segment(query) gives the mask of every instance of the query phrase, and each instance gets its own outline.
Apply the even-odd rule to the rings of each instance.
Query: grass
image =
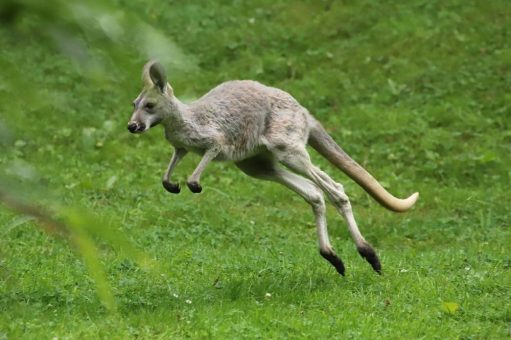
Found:
[[[3,173],[17,176],[43,205],[53,202],[78,208],[107,220],[111,232],[123,235],[158,264],[159,270],[147,270],[121,249],[102,239],[95,239],[118,309],[110,313],[101,303],[89,271],[79,255],[66,242],[42,232],[31,218],[0,209],[0,338],[372,338],[507,338],[511,328],[511,241],[509,197],[511,140],[510,74],[511,64],[510,26],[511,12],[507,1],[423,1],[397,2],[362,1],[350,4],[333,1],[305,1],[293,3],[265,0],[249,2],[132,2],[121,6],[126,13],[137,13],[177,45],[181,62],[167,61],[170,80],[179,97],[196,98],[215,85],[228,79],[251,78],[289,91],[321,121],[340,144],[399,197],[418,189],[422,195],[415,209],[405,214],[388,213],[338,170],[313,153],[314,161],[346,186],[361,230],[381,255],[384,276],[377,276],[357,253],[342,220],[331,207],[328,211],[329,229],[334,246],[348,267],[344,279],[318,255],[313,217],[310,209],[299,197],[274,184],[248,179],[231,165],[219,162],[210,166],[203,175],[204,192],[197,196],[185,190],[178,196],[167,194],[159,182],[171,152],[159,127],[142,137],[128,134],[125,127],[131,112],[130,103],[140,90],[139,71],[146,57],[130,50],[124,52],[125,64],[112,63],[114,57],[102,54],[101,41],[85,36],[92,64],[104,65],[97,81],[82,67],[47,41],[25,34],[21,41],[9,26],[0,26],[0,61],[9,79],[0,92],[1,130],[10,132],[3,142],[0,164]],[[200,159],[191,155],[178,168],[175,173],[182,182]],[[31,91],[42,101],[27,102],[24,96]],[[120,0],[111,6],[121,9]]]

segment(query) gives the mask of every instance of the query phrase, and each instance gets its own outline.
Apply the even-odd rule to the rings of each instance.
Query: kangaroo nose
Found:
[[[138,131],[145,131],[146,127],[147,126],[143,123],[140,123],[138,126]]]
[[[137,123],[133,122],[129,122],[131,123],[128,123],[128,130],[132,133],[134,133],[137,129]]]

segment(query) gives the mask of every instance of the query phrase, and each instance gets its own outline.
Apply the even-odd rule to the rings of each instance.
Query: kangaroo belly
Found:
[[[222,147],[221,151],[214,161],[240,161],[251,157],[263,151],[264,147],[258,144],[251,147],[247,146],[242,148],[231,146],[226,146]]]

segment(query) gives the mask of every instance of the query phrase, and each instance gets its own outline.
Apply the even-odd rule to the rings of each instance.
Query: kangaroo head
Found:
[[[150,61],[143,67],[142,77],[144,88],[133,103],[134,111],[128,124],[128,130],[132,133],[141,133],[158,124],[167,118],[171,117],[176,108],[172,87],[167,82],[167,76],[164,68],[158,61]]]

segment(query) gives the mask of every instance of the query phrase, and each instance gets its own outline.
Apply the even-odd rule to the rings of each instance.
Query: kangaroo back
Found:
[[[324,129],[319,122],[315,121],[310,132],[308,143],[317,151],[334,165],[344,172],[357,183],[379,203],[387,209],[397,212],[403,212],[412,207],[418,198],[418,191],[405,199],[400,199],[395,197],[383,188],[383,186],[370,174],[347,154],[332,138]]]

